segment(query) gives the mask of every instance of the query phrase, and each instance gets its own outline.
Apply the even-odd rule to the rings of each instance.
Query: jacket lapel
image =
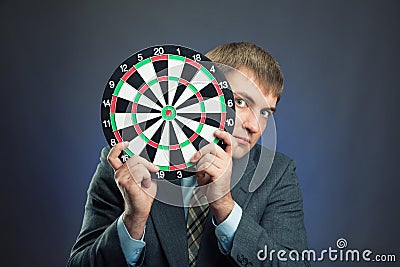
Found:
[[[236,183],[231,191],[232,196],[236,203],[238,203],[244,210],[252,194],[248,190],[250,182],[252,178],[255,171],[256,167],[254,163],[253,156],[249,152],[249,158],[245,156],[245,157],[239,160],[235,160],[233,163],[232,178],[232,183]]]

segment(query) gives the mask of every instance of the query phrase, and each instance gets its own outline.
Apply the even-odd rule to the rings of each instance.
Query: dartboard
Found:
[[[214,132],[219,129],[232,133],[235,119],[234,102],[233,95],[228,82],[218,66],[200,53],[186,47],[173,45],[161,45],[147,48],[132,55],[118,66],[108,81],[103,96],[101,107],[101,119],[104,134],[110,146],[114,146],[117,142],[128,141],[129,145],[120,157],[124,163],[130,156],[138,155],[157,165],[161,171],[152,174],[153,178],[165,179],[169,180],[191,176],[195,170],[195,166],[190,162],[190,158],[202,147],[210,143],[223,144],[214,136]]]

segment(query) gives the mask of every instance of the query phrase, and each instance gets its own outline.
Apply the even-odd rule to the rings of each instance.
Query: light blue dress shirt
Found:
[[[213,218],[212,221],[215,227],[215,233],[218,241],[218,245],[222,253],[226,255],[231,251],[234,236],[242,216],[242,208],[235,202],[233,209],[228,217],[223,222],[218,225],[217,226]],[[123,215],[121,215],[117,222],[117,230],[122,250],[129,265],[135,266],[138,261],[142,251],[146,244],[144,241],[145,232],[140,240],[133,239],[129,234],[122,219]],[[187,219],[188,207],[193,194],[193,189],[197,184],[196,177],[192,176],[190,177],[181,179],[183,201],[184,203],[185,218]]]

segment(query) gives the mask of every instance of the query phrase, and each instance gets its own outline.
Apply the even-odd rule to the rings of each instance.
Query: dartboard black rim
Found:
[[[232,133],[235,119],[233,94],[227,81],[218,66],[200,53],[186,47],[174,45],[163,45],[146,48],[132,55],[117,67],[108,82],[104,91],[101,107],[101,116],[103,131],[110,146],[114,146],[117,142],[128,141],[129,145],[121,157],[122,161],[126,161],[128,157],[139,155],[156,164],[160,170],[154,178],[172,179],[185,177],[193,175],[194,167],[190,160],[191,156],[199,149],[208,143],[219,143],[219,139],[212,134],[217,130],[224,130]]]

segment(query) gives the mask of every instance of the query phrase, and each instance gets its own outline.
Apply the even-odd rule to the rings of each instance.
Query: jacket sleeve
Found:
[[[270,189],[265,186],[258,189],[257,196],[247,205],[251,205],[250,209],[244,209],[243,214],[234,238],[232,248],[230,255],[239,266],[311,266],[307,260],[302,261],[301,255],[302,251],[307,249],[306,232],[304,224],[303,205],[302,196],[295,171],[295,162],[291,160],[286,162],[286,167],[282,168],[281,173],[273,175],[275,177],[267,177],[267,179],[272,178],[272,184]],[[262,214],[258,217],[253,214],[249,214],[249,210],[256,206],[261,209]],[[299,260],[291,261],[289,255],[289,251],[296,250],[299,254]],[[278,251],[285,251],[280,253],[279,257],[287,260],[278,260]],[[296,258],[297,254],[292,252],[291,258]],[[271,250],[275,250],[270,258]]]
[[[102,149],[100,162],[93,177],[88,190],[83,221],[81,230],[73,247],[71,253],[67,266],[73,267],[78,266],[94,266],[98,267],[105,266],[125,267],[128,266],[121,248],[117,230],[117,223],[118,217],[123,213],[123,199],[115,182],[113,176],[113,171],[107,160],[107,156],[110,149],[109,147]]]

